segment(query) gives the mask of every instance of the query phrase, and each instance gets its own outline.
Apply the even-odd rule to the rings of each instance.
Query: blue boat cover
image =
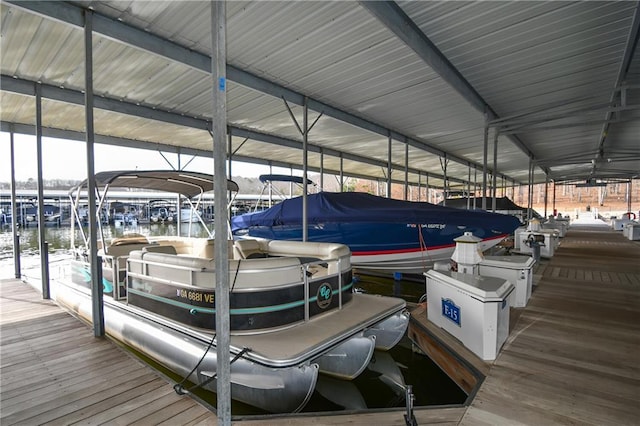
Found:
[[[526,215],[527,211],[527,207],[522,207],[516,204],[510,199],[507,197],[496,197],[496,210],[505,211],[520,211]],[[446,206],[450,207],[466,209],[467,203],[467,198],[450,198],[446,200]],[[473,207],[474,201],[477,210],[480,210],[482,205],[483,197],[469,197],[469,205]],[[493,201],[491,197],[486,197],[486,207],[491,208]],[[532,217],[542,219],[541,215],[532,209]],[[442,205],[443,201],[438,204]]]
[[[391,199],[358,192],[335,193],[331,192],[323,192],[316,194],[308,194],[307,199],[308,224],[361,222],[362,223],[395,223],[418,224],[441,223],[459,226],[476,226],[508,234],[520,226],[520,221],[513,216],[483,211],[469,211],[426,203]],[[231,226],[233,232],[257,226],[302,225],[302,196],[286,200],[264,211],[232,217]]]

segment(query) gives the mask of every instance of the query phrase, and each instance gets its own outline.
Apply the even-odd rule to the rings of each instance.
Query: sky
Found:
[[[86,154],[85,143],[83,142],[43,137],[43,179],[83,180],[87,177]],[[137,169],[144,170],[177,168],[179,157],[175,154],[164,153],[165,157],[172,163],[171,167],[159,152],[97,144],[94,146],[95,172],[114,170],[126,170]],[[15,156],[15,181],[26,181],[30,178],[37,180],[37,162],[36,137],[31,135],[14,134]],[[0,132],[0,182],[11,182],[10,137],[9,133]],[[270,172],[268,166],[234,162],[232,166],[233,176],[254,177]],[[197,158],[184,167],[188,170],[209,173],[213,173],[213,159]],[[290,170],[274,167],[271,172],[290,174]],[[181,162],[182,167],[191,160],[192,156],[182,155]]]

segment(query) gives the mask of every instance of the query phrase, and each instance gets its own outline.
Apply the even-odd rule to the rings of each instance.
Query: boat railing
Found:
[[[213,259],[208,259],[156,253],[132,252],[128,260],[128,276],[153,281],[206,288],[215,288],[215,269]],[[229,276],[232,286],[235,280],[235,290],[247,290],[253,288],[262,288],[284,286],[290,286],[302,281],[303,267],[298,259],[294,257],[287,258],[275,258],[253,259],[249,261],[230,260]],[[159,278],[161,274],[165,278]]]
[[[239,276],[243,275],[286,272],[287,271],[301,271],[294,276],[303,277],[305,282],[315,279],[319,276],[326,277],[337,275],[340,289],[343,285],[342,271],[344,259],[340,258],[332,259],[316,259],[302,263],[297,257],[269,257],[259,259],[251,259],[250,263],[245,260],[231,260],[232,264],[229,271],[230,278],[234,277],[237,268],[241,267],[237,273]],[[201,273],[215,274],[213,259],[208,259],[167,254],[138,252],[134,251],[128,256],[122,256],[128,263],[127,271],[129,276],[152,280],[156,279],[153,272],[148,271],[150,266],[180,271],[186,271],[190,273],[187,282],[180,280],[167,280],[179,284],[209,288],[213,288],[213,282],[202,285],[194,274]],[[301,280],[294,281],[282,281],[282,285],[290,285]],[[185,262],[181,265],[170,261],[172,260]],[[246,283],[240,281],[240,288],[246,287]],[[146,257],[153,257],[154,260],[143,259],[146,253]],[[265,284],[258,287],[272,286],[270,284]],[[248,267],[246,263],[253,264],[253,267]],[[332,268],[328,268],[332,264],[336,265]],[[289,274],[290,279],[295,275]],[[261,264],[256,265],[256,260]],[[120,262],[112,262],[116,265]],[[185,263],[196,263],[191,265]],[[331,269],[332,273],[327,272]]]
[[[199,272],[207,272],[207,269],[203,267],[200,268],[188,266],[174,265],[170,265],[170,269],[186,271],[189,273],[189,279],[187,283],[170,279],[166,279],[148,274],[149,266],[167,267],[167,263],[145,261],[141,259],[133,259],[129,258],[127,262],[129,265],[134,264],[140,264],[142,272],[134,272],[131,267],[128,267],[128,277],[143,279],[149,281],[167,284],[194,287],[194,286],[198,287],[194,282],[194,273]],[[208,271],[212,273],[215,271]]]

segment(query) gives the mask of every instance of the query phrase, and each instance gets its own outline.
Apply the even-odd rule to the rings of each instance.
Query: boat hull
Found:
[[[165,367],[185,377],[198,362],[210,344],[201,336],[191,335],[184,329],[174,328],[166,323],[159,322],[129,306],[105,299],[104,308],[105,330],[108,335],[148,356]],[[274,413],[298,412],[305,406],[314,391],[319,369],[316,363],[305,363],[294,366],[279,368],[266,366],[241,357],[231,366],[231,391],[234,399]],[[54,296],[57,302],[69,309],[88,322],[92,322],[91,297],[84,290],[73,285],[66,285],[57,281]],[[192,382],[199,383],[210,377],[217,368],[215,341],[198,367],[189,377]],[[214,379],[204,387],[211,391],[216,392],[216,380]]]
[[[352,254],[352,264],[358,268],[384,272],[421,273],[436,261],[448,259],[455,248],[455,239],[469,232],[483,241],[481,248],[486,249],[496,244],[514,231],[520,224],[518,219],[511,216],[481,211],[468,211],[425,203],[387,198],[360,192],[320,193],[307,195],[305,204],[303,197],[288,199],[265,211],[233,217],[231,221],[232,232],[239,237],[247,236],[275,240],[301,240],[306,225],[306,241],[339,243],[348,246]],[[303,221],[303,211],[308,220]]]
[[[277,326],[278,316],[285,316],[278,310],[267,312],[270,329],[237,330],[231,334],[231,358],[250,347],[233,365],[231,373],[232,395],[234,399],[271,412],[294,412],[303,408],[312,394],[319,373],[346,380],[356,378],[370,362],[374,349],[386,349],[390,341],[397,342],[405,333],[408,318],[403,300],[351,292],[351,271],[349,266],[339,274],[329,275],[308,283],[307,302],[302,308],[294,291],[294,300],[276,306],[296,305],[295,317],[292,323]],[[136,268],[136,257],[142,254],[134,252],[129,259],[130,272],[127,304],[107,295],[104,299],[106,333],[150,357],[167,368],[198,383],[208,380],[217,371],[215,341],[206,353],[213,331],[212,326],[216,311],[209,312],[210,327],[195,327],[193,320],[200,321],[206,309],[200,304],[187,304],[167,297],[183,290],[192,291],[191,302],[202,298],[194,295],[209,291],[214,295],[214,290],[182,285],[165,278],[150,279],[139,271],[149,271],[152,265]],[[67,276],[71,280],[56,285],[55,299],[91,323],[90,271],[87,262],[72,261]],[[291,286],[259,286],[250,279],[245,281],[238,279],[258,305],[244,310],[235,301],[233,306],[239,315],[235,322],[242,326],[250,323],[259,328],[265,325],[247,314],[255,315],[257,306],[266,307],[270,296],[282,301],[289,293],[281,294],[280,290]],[[148,306],[136,300],[134,286],[138,293],[147,292],[143,299],[160,300],[166,307]],[[214,277],[199,269],[198,273],[188,270],[190,278],[211,282]],[[268,259],[245,260],[243,264],[273,262]],[[215,392],[216,384],[214,378],[204,387]],[[103,278],[103,290],[113,289],[112,283]],[[323,290],[333,289],[332,295],[320,300]],[[202,363],[194,372],[189,373],[205,353]],[[233,295],[242,295],[243,286],[239,285]],[[184,317],[176,318],[176,311],[185,313]],[[250,267],[243,271],[253,277]],[[305,287],[297,284],[292,288]]]
[[[334,347],[330,351],[313,361],[319,365],[320,371],[324,374],[345,380],[351,380],[359,376],[369,363],[373,354],[375,347],[375,336],[366,336],[361,333]]]
[[[466,232],[471,232],[482,240],[479,244],[481,251],[491,248],[508,236],[506,233],[496,232],[480,227],[467,226],[463,227],[440,223],[424,225],[379,222],[377,223],[326,223],[319,225],[309,225],[308,230],[308,241],[341,243],[349,246],[352,253],[351,262],[355,268],[392,274],[396,272],[411,274],[419,274],[431,268],[436,261],[449,260],[455,249],[454,239],[461,236]],[[255,226],[250,228],[246,235],[257,238],[300,241],[302,237],[302,227],[295,225],[289,226]]]

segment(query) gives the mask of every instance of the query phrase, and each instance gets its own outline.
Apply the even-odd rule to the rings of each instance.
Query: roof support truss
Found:
[[[194,118],[103,97],[96,97],[93,104],[98,108],[142,118],[156,120],[207,131],[211,128],[210,122],[204,119]],[[158,149],[162,147],[166,151],[208,157],[212,155],[210,151],[192,149],[125,139],[96,135],[97,140],[103,143],[147,149]],[[302,149],[302,145],[299,141],[235,126],[229,126],[229,131],[233,136],[240,137],[291,148]],[[84,105],[84,96],[81,92],[40,83],[43,98],[79,105]],[[308,151],[320,153],[353,161],[387,168],[389,164],[385,161],[372,159],[358,155],[321,147],[313,144],[307,144]],[[35,96],[35,88],[38,83],[2,75],[0,79],[0,85],[3,90],[29,96]],[[49,135],[53,137],[62,137],[70,139],[84,140],[84,136],[79,139],[73,136],[75,132],[58,131],[51,129]],[[253,157],[242,157],[234,154],[235,159],[260,164],[268,163]],[[396,170],[405,170],[405,164],[394,164],[390,166]],[[299,166],[282,162],[283,167],[295,168]],[[416,169],[409,169],[412,174],[426,173]],[[370,176],[352,176],[367,179],[374,179]],[[448,178],[463,184],[465,180]],[[439,179],[443,176],[431,174],[432,177]],[[3,122],[2,131],[8,131],[5,127]],[[325,170],[325,173],[339,172]],[[18,130],[24,127],[16,126]],[[29,131],[24,133],[33,133]]]
[[[94,13],[93,31],[102,35],[137,48],[153,53],[209,74],[211,70],[211,60],[209,56],[196,52],[152,34],[113,19]],[[443,157],[445,156],[452,161],[476,169],[481,169],[482,165],[467,160],[442,150],[425,142],[394,131],[375,123],[309,97],[307,101],[308,108],[333,118],[385,137],[390,134],[393,139],[403,141],[415,148]],[[236,83],[268,95],[280,98],[297,105],[304,105],[305,95],[292,90],[233,66],[227,64],[227,79]],[[6,2],[17,7],[45,17],[79,27],[84,26],[83,8],[64,2],[53,2],[41,1],[23,2],[10,0]],[[514,179],[507,176],[500,175],[507,179]],[[98,105],[96,97],[96,107],[104,108]]]
[[[360,4],[370,12],[391,31],[402,40],[455,90],[463,97],[476,109],[482,113],[486,113],[491,121],[499,117],[496,113],[455,67],[394,1],[360,1]],[[510,140],[532,160],[535,156],[526,145],[513,135]],[[453,160],[452,156],[446,156]]]

